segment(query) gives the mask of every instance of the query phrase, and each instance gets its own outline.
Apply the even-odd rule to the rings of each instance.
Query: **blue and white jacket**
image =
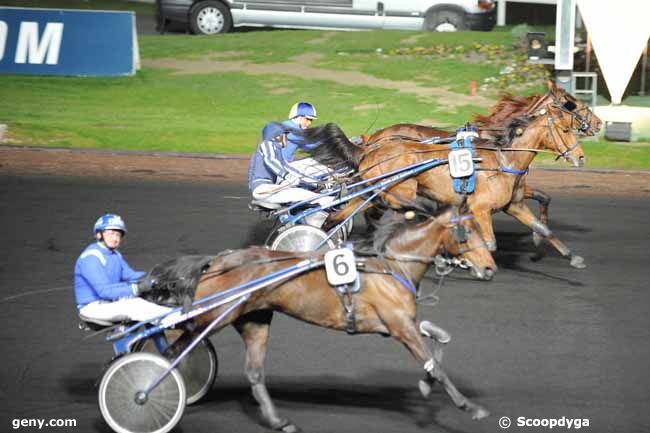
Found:
[[[92,302],[100,300],[115,300],[119,298],[135,295],[137,291],[135,280],[145,275],[145,272],[134,271],[127,263],[119,252],[108,248],[99,241],[91,244],[82,252],[75,265],[74,280],[75,297],[78,309]]]
[[[291,166],[284,158],[282,152],[283,150],[277,142],[271,140],[267,140],[260,143],[251,158],[248,174],[248,185],[251,192],[258,186],[265,183],[269,183],[274,184],[283,179],[298,178],[302,184],[313,185],[318,184],[318,180],[310,177]]]
[[[290,131],[287,135],[287,145],[282,150],[282,154],[286,162],[290,162],[294,160],[294,155],[298,148],[308,149],[312,149],[320,145],[320,142],[316,143],[308,143],[302,144],[302,138]],[[300,126],[292,120],[287,120],[281,123],[289,128],[297,130],[300,129]]]

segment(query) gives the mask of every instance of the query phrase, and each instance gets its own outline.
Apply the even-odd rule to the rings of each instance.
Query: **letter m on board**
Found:
[[[39,26],[37,22],[22,22],[19,30],[18,41],[15,58],[15,63],[43,64],[44,59],[46,64],[51,65],[58,64],[61,43],[64,27],[63,23],[47,23],[45,29],[41,38],[39,40]]]

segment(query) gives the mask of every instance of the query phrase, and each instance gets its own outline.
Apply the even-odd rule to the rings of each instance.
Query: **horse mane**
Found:
[[[505,128],[503,134],[495,141],[495,145],[499,147],[506,148],[510,147],[514,139],[522,135],[522,131],[529,127],[532,122],[528,117],[523,116],[519,116],[510,120],[510,121]]]
[[[321,143],[317,147],[307,150],[311,157],[323,164],[328,166],[333,167],[345,164],[358,168],[359,163],[363,155],[363,148],[351,142],[342,130],[335,123],[328,123],[326,124],[304,130],[298,132],[302,142],[306,144],[313,143]]]
[[[216,256],[207,256],[191,255],[189,256],[182,256],[156,265],[148,272],[146,277],[156,281],[154,288],[151,292],[146,294],[145,298],[154,302],[165,305],[178,306],[186,296],[193,299],[197,284],[201,276],[210,266]]]
[[[510,94],[504,94],[499,100],[490,110],[489,115],[483,115],[475,114],[473,119],[479,128],[484,129],[495,129],[502,128],[504,124],[514,117],[524,114],[531,105],[541,97],[538,95],[526,96],[514,96]]]
[[[416,212],[416,216],[408,221],[403,213],[387,207],[381,219],[381,224],[377,225],[370,238],[366,238],[355,243],[355,250],[372,254],[383,252],[388,241],[397,236],[405,230],[412,226],[422,223],[431,218],[435,218],[449,209],[449,206],[445,206],[438,209],[427,212]]]

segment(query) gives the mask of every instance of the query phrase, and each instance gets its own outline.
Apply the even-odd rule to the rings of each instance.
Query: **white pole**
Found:
[[[506,6],[507,0],[498,0],[497,7],[497,26],[501,26],[499,27],[505,26],[506,22]]]

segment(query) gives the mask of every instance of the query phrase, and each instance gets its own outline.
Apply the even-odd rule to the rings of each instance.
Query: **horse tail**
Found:
[[[335,123],[328,123],[301,131],[302,140],[306,143],[321,143],[317,147],[307,150],[314,159],[321,163],[331,167],[345,164],[352,165],[356,170],[364,154],[364,147],[352,143],[340,128]]]
[[[182,304],[184,298],[188,298],[193,299],[198,282],[202,275],[210,266],[215,256],[196,256],[183,256],[155,265],[148,273],[146,277],[156,281],[153,292],[148,292],[144,298],[160,304],[172,306],[177,306]]]

